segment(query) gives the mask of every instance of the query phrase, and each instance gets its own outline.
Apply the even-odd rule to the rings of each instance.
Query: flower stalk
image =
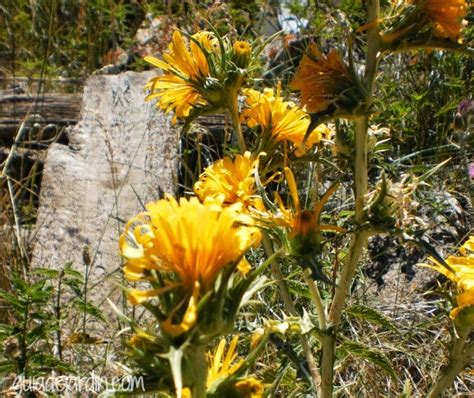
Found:
[[[285,306],[290,315],[296,317],[300,317],[290,296],[289,292],[284,282],[282,273],[278,265],[274,259],[270,265],[272,274],[279,288]],[[307,338],[303,335],[300,335],[300,342],[307,361],[311,376],[314,390],[321,385],[321,377],[317,365]],[[271,256],[273,252],[273,249],[270,241],[267,235],[263,234],[262,243],[267,257]]]
[[[324,305],[319,290],[315,281],[311,276],[311,272],[308,267],[303,274],[303,278],[308,287],[309,288],[312,300],[316,308],[316,311],[318,315],[319,326],[322,331],[326,330],[327,326],[326,319],[326,315]]]
[[[378,24],[370,22],[377,21],[380,17],[380,0],[368,0],[367,21],[370,26],[368,32],[366,68],[365,69],[364,80],[367,96],[362,107],[363,111],[362,116],[357,117],[355,121],[355,153],[354,168],[355,214],[354,218],[358,229],[353,237],[350,251],[343,266],[332,303],[329,311],[327,328],[322,343],[322,381],[320,395],[324,398],[333,397],[334,366],[338,324],[340,323],[345,303],[362,254],[370,235],[370,230],[361,228],[366,220],[365,210],[368,190],[368,148],[367,143],[370,106],[372,102],[377,68],[380,44],[379,28]]]
[[[436,383],[431,390],[428,396],[430,398],[434,398],[441,397],[444,391],[446,391],[453,383],[456,377],[472,359],[474,355],[474,343],[467,343],[467,342],[471,328],[465,328],[460,331],[458,336],[455,338],[450,355],[450,359],[449,364],[445,367]]]
[[[205,347],[202,345],[193,344],[188,346],[186,353],[188,365],[185,369],[185,378],[186,385],[192,385],[192,397],[201,398],[205,398],[206,396],[207,384],[206,386],[208,369]],[[186,380],[187,376],[190,380]]]
[[[229,90],[229,98],[227,106],[231,119],[232,126],[238,145],[241,154],[244,154],[246,151],[246,146],[240,122],[239,114],[238,99],[238,92],[233,90]]]

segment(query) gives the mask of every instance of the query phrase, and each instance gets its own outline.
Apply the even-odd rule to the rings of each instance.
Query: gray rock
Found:
[[[176,155],[178,132],[170,125],[170,118],[155,110],[153,104],[144,102],[145,94],[143,87],[155,72],[137,73],[129,72],[112,76],[93,76],[86,81],[80,122],[68,131],[69,147],[55,143],[49,149],[44,169],[37,224],[36,242],[33,252],[32,265],[60,269],[67,261],[72,261],[76,269],[85,272],[86,257],[90,257],[89,297],[98,306],[108,297],[118,296],[119,289],[114,282],[121,282],[121,263],[118,247],[118,239],[124,228],[124,222],[143,210],[142,204],[158,199],[161,191],[173,193],[175,185]],[[89,255],[82,255],[87,250]]]

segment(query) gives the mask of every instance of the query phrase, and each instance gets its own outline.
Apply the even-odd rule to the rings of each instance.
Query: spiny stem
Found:
[[[373,99],[380,44],[379,25],[373,22],[368,32],[366,65],[364,77],[364,83],[367,93],[365,101],[365,115],[357,118],[355,122],[355,152],[354,169],[355,215],[354,220],[359,228],[353,237],[350,251],[343,266],[334,297],[329,313],[327,331],[322,342],[322,373],[321,396],[325,398],[330,398],[333,394],[335,349],[337,338],[337,331],[342,315],[345,303],[362,254],[371,231],[363,230],[362,226],[366,220],[365,208],[368,184],[367,135],[369,122],[368,115]],[[380,17],[380,0],[367,0],[367,23],[377,21]]]
[[[334,333],[328,334],[326,330],[326,334],[324,334],[322,342],[321,379],[321,387],[320,394],[321,398],[332,398],[333,396],[334,371],[335,349],[335,345],[336,339]]]
[[[311,276],[311,271],[307,268],[303,274],[303,278],[305,281],[309,289],[311,294],[312,300],[316,308],[318,315],[319,325],[321,330],[325,331],[327,326],[326,321],[326,315],[323,302],[318,288],[315,282]]]
[[[461,332],[459,336],[455,338],[453,346],[450,355],[450,363],[442,370],[441,376],[431,390],[428,396],[430,398],[434,398],[441,397],[444,391],[446,391],[453,383],[456,377],[471,360],[474,354],[474,343],[466,344],[469,334],[470,328],[468,328]]]
[[[245,139],[244,138],[239,118],[238,101],[238,92],[236,91],[230,94],[228,102],[227,108],[231,117],[231,121],[234,133],[236,137],[239,148],[241,154],[245,153],[246,149]]]
[[[193,345],[188,348],[187,353],[190,369],[191,374],[192,372],[192,381],[193,383],[192,396],[198,398],[206,398],[206,392],[207,372],[208,366],[206,356],[205,347],[202,345]]]
[[[274,261],[272,261],[270,266],[274,278],[279,288],[285,306],[290,315],[294,317],[300,317],[296,309],[285,284],[284,279],[278,264]],[[321,379],[317,365],[313,355],[308,341],[306,337],[300,334],[300,341],[303,351],[305,354],[308,365],[311,375],[314,389],[316,390],[321,384]],[[262,241],[266,255],[269,257],[273,254],[273,249],[270,241],[267,235],[264,234]]]

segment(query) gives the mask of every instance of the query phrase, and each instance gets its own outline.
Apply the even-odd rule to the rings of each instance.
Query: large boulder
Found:
[[[90,77],[85,84],[80,122],[68,130],[69,146],[54,144],[50,147],[44,167],[37,223],[36,243],[33,252],[32,267],[39,266],[61,269],[66,262],[72,261],[76,269],[85,272],[88,266],[88,297],[98,306],[108,297],[118,297],[119,288],[113,281],[120,282],[122,261],[119,255],[118,241],[126,221],[141,211],[147,202],[160,198],[163,192],[174,193],[178,134],[171,125],[170,118],[155,110],[152,104],[144,102],[145,93],[143,88],[153,73],[127,73],[117,75]]]

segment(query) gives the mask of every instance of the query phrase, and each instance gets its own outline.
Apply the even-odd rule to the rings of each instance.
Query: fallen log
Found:
[[[38,97],[26,94],[22,94],[2,95],[0,92],[0,140],[7,140],[14,137],[21,123],[26,120],[32,123],[37,123],[42,127],[50,124],[55,125],[59,128],[77,123],[82,102],[82,94],[51,93],[47,93]]]

